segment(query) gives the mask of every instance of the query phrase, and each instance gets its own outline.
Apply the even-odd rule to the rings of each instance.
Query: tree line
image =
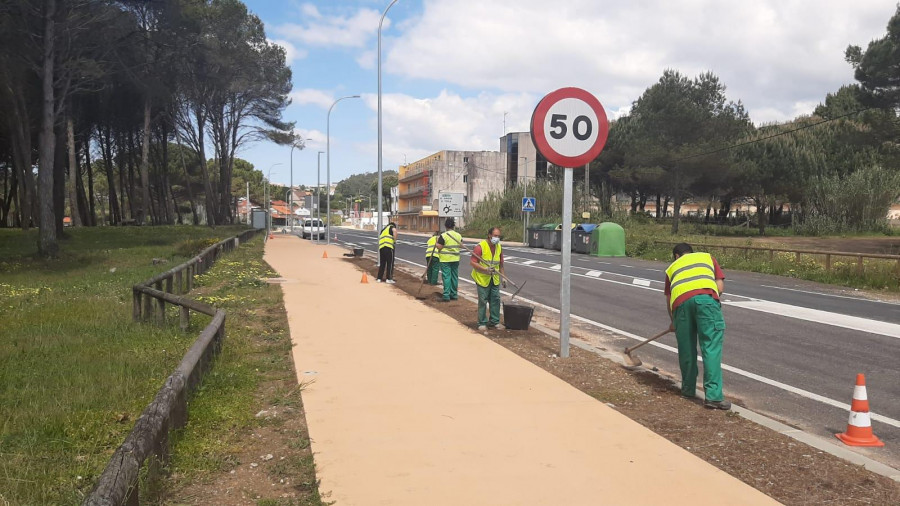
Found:
[[[900,173],[898,169],[900,121],[897,114],[900,96],[900,6],[888,25],[888,34],[870,43],[866,49],[850,45],[844,56],[853,69],[858,82],[828,94],[814,112],[783,123],[754,125],[740,101],[727,101],[724,84],[711,71],[691,78],[675,70],[668,70],[634,102],[630,113],[612,122],[606,149],[591,166],[591,184],[607,217],[612,213],[610,196],[618,191],[631,196],[631,212],[642,212],[649,197],[656,199],[656,215],[663,218],[672,203],[672,233],[678,232],[682,204],[689,200],[706,204],[704,222],[723,222],[736,202],[750,200],[758,210],[755,219],[761,235],[772,220],[779,219],[789,206],[794,226],[812,233],[830,233],[857,230],[870,230],[884,225],[888,207],[900,197]]]
[[[235,218],[236,196],[244,194],[246,181],[258,189],[263,175],[235,156],[240,147],[262,139],[282,144],[302,143],[282,116],[292,84],[284,49],[267,41],[263,23],[238,0],[7,0],[0,5],[0,141],[0,226],[39,227],[39,253],[55,257],[64,216],[70,216],[74,226],[113,224],[231,223]]]

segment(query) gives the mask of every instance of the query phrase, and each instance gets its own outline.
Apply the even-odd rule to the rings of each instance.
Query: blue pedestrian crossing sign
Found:
[[[536,204],[536,197],[523,197],[522,202],[522,212],[534,212]]]

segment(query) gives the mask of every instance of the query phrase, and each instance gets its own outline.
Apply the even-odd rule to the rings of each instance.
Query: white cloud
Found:
[[[271,30],[282,38],[308,46],[360,48],[365,47],[370,38],[376,35],[381,13],[373,9],[360,9],[351,15],[346,16],[338,15],[322,15],[315,6],[307,4],[302,7],[302,12],[308,19],[303,23],[288,23],[274,26]],[[385,19],[385,28],[390,23]]]
[[[387,52],[385,71],[398,75],[460,85],[471,89],[542,94],[563,86],[579,86],[595,93],[614,116],[619,115],[669,67],[691,76],[710,69],[727,85],[729,98],[743,101],[756,121],[779,119],[810,111],[828,93],[853,80],[852,70],[842,57],[847,44],[862,44],[881,35],[896,6],[889,2],[852,2],[825,0],[816,3],[767,0],[752,2],[708,0],[620,2],[521,0],[514,2],[472,2],[468,0],[424,0],[424,11],[413,22],[402,22]]]
[[[329,108],[332,104],[334,100],[333,94],[331,92],[310,88],[293,91],[289,95],[293,102],[293,104],[304,105],[310,104],[318,106],[325,109]]]
[[[326,147],[326,133],[315,129],[295,128],[293,132],[304,140],[304,149],[308,151],[324,151]]]
[[[277,39],[270,39],[269,42],[280,46],[285,49],[286,59],[286,64],[291,65],[294,60],[306,58],[308,54],[307,50],[297,48],[291,43],[285,40]]]
[[[301,11],[303,15],[316,19],[321,18],[321,15],[317,7],[313,4],[309,3],[306,3],[301,6]]]
[[[534,107],[538,97],[527,93],[494,94],[483,93],[473,97],[464,97],[452,91],[444,90],[435,97],[419,98],[403,94],[386,94],[382,95],[383,107],[383,168],[394,168],[405,161],[412,162],[439,150],[499,150],[499,139],[503,134],[503,121],[504,111],[509,113],[506,117],[507,132],[527,130],[531,112]],[[366,105],[373,111],[377,111],[377,94],[362,95]],[[374,153],[378,146],[371,142],[358,144],[360,152]]]
[[[377,62],[377,50],[369,50],[363,52],[357,57],[356,61],[361,68],[369,70],[376,68]]]

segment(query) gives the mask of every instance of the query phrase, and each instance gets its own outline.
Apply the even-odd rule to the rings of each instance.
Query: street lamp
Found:
[[[271,209],[271,205],[269,201],[269,181],[271,174],[272,169],[276,166],[283,165],[283,163],[275,163],[269,168],[265,182],[265,195],[264,202],[266,206],[266,241],[270,232],[271,224],[271,217],[270,213]]]
[[[294,188],[293,187],[293,151],[296,147],[301,150],[304,149],[305,145],[302,139],[299,139],[294,142],[292,142],[290,154],[290,197],[289,201],[290,219],[290,230],[293,235],[294,218],[293,201]]]
[[[316,199],[315,207],[316,211],[316,218],[319,222],[319,226],[321,226],[320,205],[320,198],[321,186],[320,177],[321,155],[326,152],[318,151],[317,154],[317,176]],[[317,243],[319,240],[319,236],[317,236]]]
[[[326,220],[330,222],[330,143],[330,114],[337,103],[343,100],[353,98],[360,98],[360,95],[353,95],[339,98],[333,102],[329,109],[327,116],[327,125],[326,129],[327,141],[326,151],[327,169],[327,180],[326,184],[327,188],[326,193]],[[327,233],[328,229],[326,224],[326,244],[330,244],[330,235]]]
[[[378,30],[378,45],[377,54],[378,91],[377,106],[378,112],[377,116],[378,130],[378,146],[377,150],[378,160],[378,178],[377,191],[378,213],[376,234],[382,229],[383,189],[382,162],[382,76],[381,65],[382,43],[382,28],[384,19],[390,8],[399,0],[392,0],[383,13],[380,20]]]

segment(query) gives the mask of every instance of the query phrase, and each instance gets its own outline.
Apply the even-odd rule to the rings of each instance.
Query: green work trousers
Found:
[[[438,257],[434,255],[434,257],[427,259],[427,282],[431,285],[437,285],[440,269],[440,263]]]
[[[697,347],[698,341],[704,365],[703,385],[706,399],[710,401],[723,401],[721,360],[725,326],[720,303],[709,295],[699,295],[690,298],[675,309],[674,318],[682,383],[681,391],[683,396],[694,397],[696,392],[696,382],[698,374]]]
[[[454,262],[442,262],[440,263],[443,280],[443,300],[457,300],[458,296],[458,273],[459,261]]]
[[[494,327],[500,323],[500,287],[492,282],[486,288],[477,284],[478,302],[478,326],[482,325]],[[488,303],[490,306],[490,318],[488,321],[487,310]]]

